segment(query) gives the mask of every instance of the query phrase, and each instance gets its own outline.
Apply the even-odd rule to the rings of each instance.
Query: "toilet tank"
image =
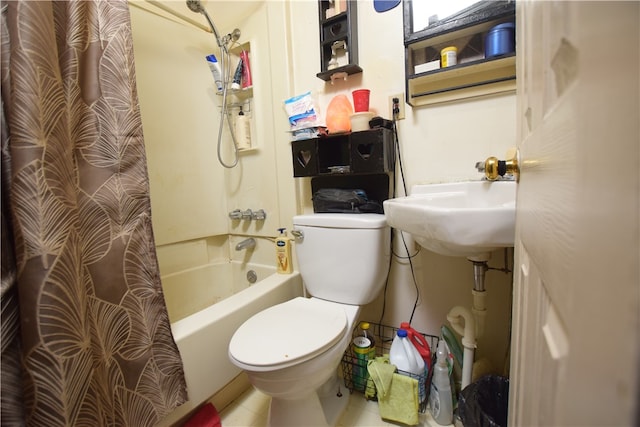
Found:
[[[320,213],[309,215],[300,215],[293,218],[294,235],[300,236],[298,232],[302,233],[301,237],[295,237],[295,248],[299,269],[307,291],[314,297],[347,304],[362,305],[373,301],[378,295],[386,280],[389,268],[391,250],[390,245],[391,233],[384,216],[380,214],[344,214]]]

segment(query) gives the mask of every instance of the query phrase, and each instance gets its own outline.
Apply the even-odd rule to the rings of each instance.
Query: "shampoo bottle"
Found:
[[[284,274],[288,274],[292,273],[291,252],[291,246],[290,239],[286,235],[285,228],[279,228],[280,235],[276,239],[276,249],[277,273]]]
[[[242,78],[242,87],[243,89],[247,88],[252,87],[252,80],[250,64],[249,57],[249,53],[243,49],[240,55],[243,67]]]
[[[235,124],[235,133],[236,141],[238,149],[245,150],[251,148],[251,125],[249,117],[243,112],[242,106],[241,105],[239,113],[236,117]]]
[[[444,340],[440,339],[437,350],[437,361],[434,370],[429,399],[430,409],[432,416],[439,425],[451,425],[453,418],[453,410],[452,393],[450,385],[449,372],[447,361],[447,354]]]
[[[238,64],[238,65],[234,74],[231,86],[231,89],[236,90],[242,89],[241,88],[242,75],[243,67],[243,62],[241,57]]]
[[[220,66],[215,55],[212,54],[205,57],[212,73],[217,89],[220,93],[223,89],[222,82],[222,75],[221,71]]]

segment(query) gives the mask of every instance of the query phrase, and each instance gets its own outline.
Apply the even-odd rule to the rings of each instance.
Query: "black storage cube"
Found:
[[[292,141],[292,154],[294,177],[304,177],[326,175],[344,175],[390,173],[394,172],[395,157],[393,133],[390,129],[378,128],[369,130],[294,141]]]
[[[292,141],[292,152],[294,176],[295,177],[315,176],[319,174],[318,163],[318,149],[317,138],[309,139],[294,141]]]
[[[379,128],[365,131],[355,132],[351,134],[351,164],[353,173],[372,173],[389,172],[393,170],[393,147],[392,132],[386,129]]]
[[[318,153],[319,171],[320,174],[338,173],[343,173],[351,170],[350,140],[351,134],[342,134],[326,138],[320,138],[316,141],[318,145],[317,149]]]

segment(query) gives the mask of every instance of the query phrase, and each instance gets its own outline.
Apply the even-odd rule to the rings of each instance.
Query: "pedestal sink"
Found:
[[[444,255],[466,257],[473,261],[486,261],[494,249],[514,246],[516,185],[516,181],[470,181],[439,184],[413,185],[410,196],[391,199],[384,201],[384,210],[387,221],[391,227],[410,233],[421,246],[436,253]]]
[[[514,246],[515,226],[516,181],[472,181],[464,182],[413,186],[409,196],[384,201],[384,210],[387,222],[392,227],[410,233],[418,244],[431,251],[444,255],[465,257],[473,262],[474,274],[473,304],[471,311],[461,306],[452,307],[446,318],[457,333],[461,334],[464,350],[462,380],[462,388],[471,382],[477,340],[483,333],[486,313],[484,281],[484,274],[488,268],[487,262],[493,249]]]

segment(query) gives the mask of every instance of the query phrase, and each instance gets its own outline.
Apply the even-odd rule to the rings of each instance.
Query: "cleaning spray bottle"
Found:
[[[430,410],[433,417],[439,425],[451,425],[453,418],[453,409],[452,394],[449,376],[449,368],[447,362],[447,353],[444,340],[442,339],[438,342],[437,354],[437,361],[434,370],[429,399]]]
[[[277,273],[284,274],[288,274],[292,273],[291,246],[290,239],[287,237],[285,228],[279,228],[278,230],[280,234],[275,240],[276,244],[276,253],[277,269]]]

